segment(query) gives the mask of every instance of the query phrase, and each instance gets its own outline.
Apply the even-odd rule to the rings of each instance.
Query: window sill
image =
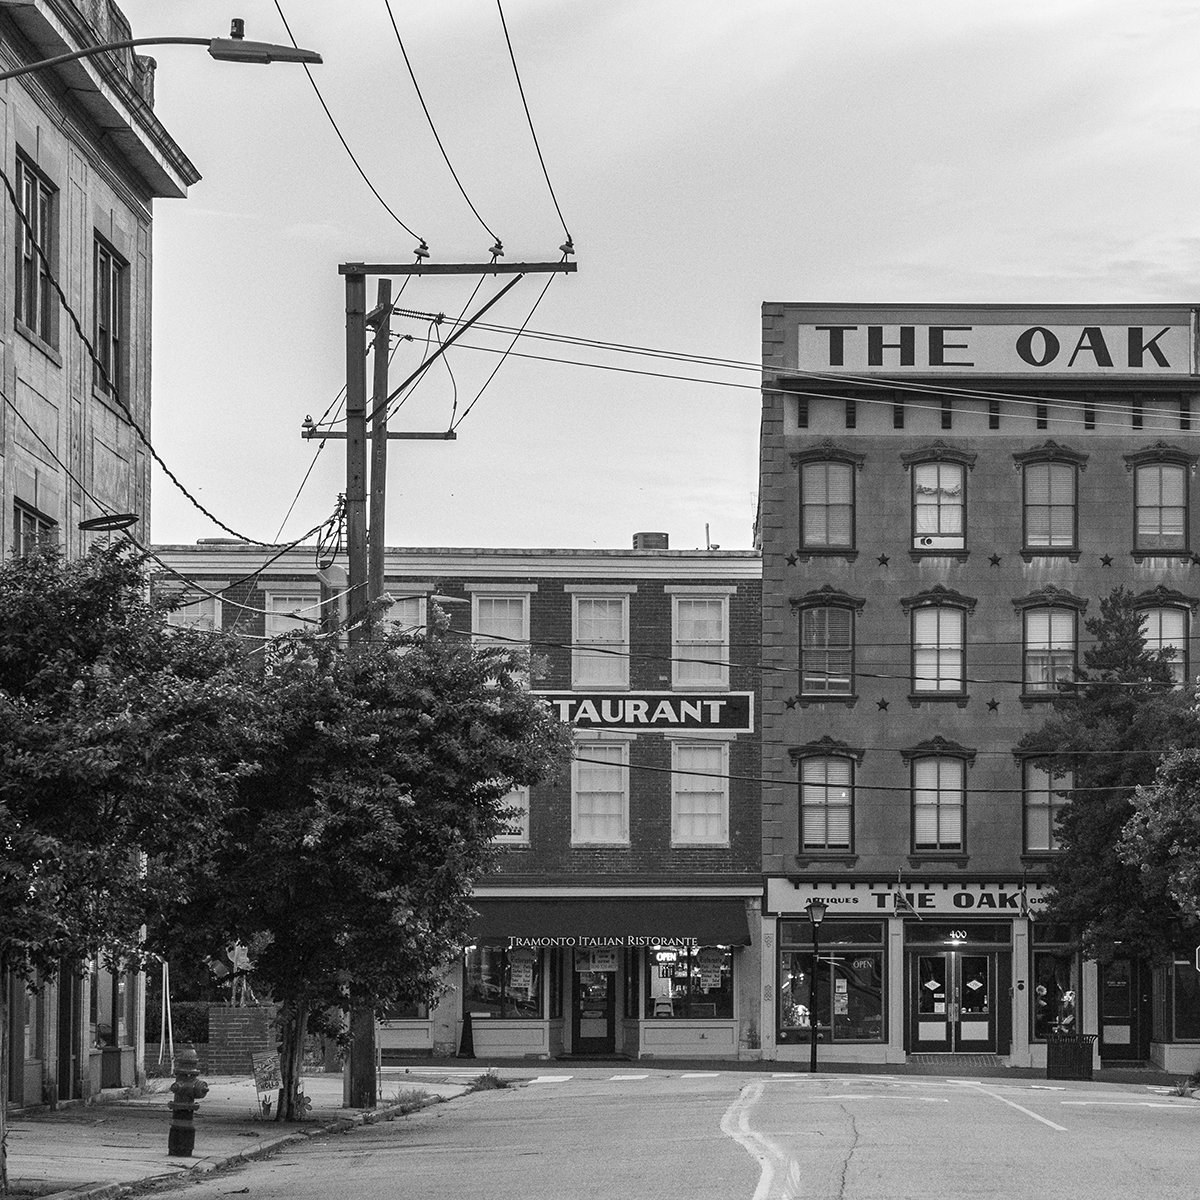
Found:
[[[57,349],[17,318],[14,321],[14,330],[31,344],[39,350],[57,366],[61,368],[63,364],[62,356]]]
[[[93,399],[105,406],[122,420],[127,419],[128,415],[127,411],[117,397],[126,395],[122,389],[117,389],[117,396],[110,390],[106,390],[97,383],[93,382],[92,389]]]
[[[1055,861],[1060,857],[1062,852],[1058,850],[1048,851],[1027,851],[1021,854],[1019,859],[1022,864],[1032,866],[1047,865]]]
[[[820,695],[812,694],[810,695],[801,695],[798,699],[798,706],[803,709],[829,704],[842,705],[852,709],[857,703],[860,698],[854,694],[842,694]]]
[[[795,856],[793,862],[797,868],[806,868],[816,865],[823,865],[834,864],[849,868],[856,866],[859,857],[856,853],[847,851],[807,851]]]
[[[966,708],[970,698],[969,694],[913,692],[907,697],[911,707],[918,708],[924,703],[954,703],[960,708]]]
[[[1156,550],[1142,550],[1136,549],[1131,552],[1132,561],[1140,565],[1148,560],[1160,559],[1168,562],[1191,563],[1193,559],[1192,552],[1182,548],[1175,548],[1168,550],[1164,549]]]
[[[1077,548],[1064,547],[1060,548],[1026,548],[1021,549],[1020,556],[1025,563],[1030,564],[1034,558],[1067,558],[1073,563],[1078,562],[1081,556],[1081,551]]]
[[[910,551],[910,558],[914,563],[926,558],[948,558],[963,562],[969,559],[970,552],[965,549],[915,549]]]
[[[910,866],[919,868],[923,865],[940,863],[965,868],[969,861],[969,856],[966,852],[948,851],[930,851],[926,852],[913,852],[907,857]]]
[[[673,838],[670,844],[670,849],[687,849],[691,850],[698,849],[723,850],[728,851],[732,846],[728,839],[720,841],[689,841],[677,840]]]
[[[813,558],[820,558],[839,557],[848,562],[855,561],[859,553],[856,549],[843,547],[838,548],[802,547],[797,549],[796,554],[799,562],[807,562]]]

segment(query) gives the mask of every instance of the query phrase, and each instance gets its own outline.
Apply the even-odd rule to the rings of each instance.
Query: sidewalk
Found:
[[[424,1092],[432,1103],[465,1093],[467,1080],[457,1083],[417,1081],[400,1069],[384,1068],[378,1108],[367,1112],[342,1108],[342,1075],[316,1074],[304,1077],[304,1090],[313,1103],[308,1119],[296,1125],[261,1119],[252,1078],[216,1077],[207,1079],[210,1088],[197,1113],[194,1157],[172,1159],[167,1153],[171,1092],[162,1089],[127,1099],[122,1091],[103,1092],[92,1104],[12,1115],[9,1122],[8,1169],[10,1184],[17,1196],[53,1197],[57,1200],[112,1200],[127,1193],[132,1186],[170,1180],[264,1155],[283,1145],[326,1132],[344,1130],[359,1124],[395,1119],[403,1110],[411,1110],[414,1090]],[[171,1080],[152,1081],[166,1090]]]

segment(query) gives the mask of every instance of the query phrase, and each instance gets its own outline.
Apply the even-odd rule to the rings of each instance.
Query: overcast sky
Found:
[[[530,330],[744,362],[757,361],[762,301],[1193,302],[1200,245],[1200,5],[1181,0],[505,0],[504,11],[546,166],[576,247],[577,275],[555,277],[529,325]],[[371,194],[338,141],[301,67],[218,64],[197,48],[158,47],[156,113],[204,176],[184,201],[156,201],[153,438],[164,458],[202,501],[237,531],[262,540],[293,539],[328,515],[345,483],[345,442],[329,441],[296,499],[317,447],[299,436],[304,415],[319,417],[336,398],[345,378],[343,261],[411,261],[415,241]],[[668,531],[673,549],[701,546],[750,547],[756,500],[758,408],[756,373],[522,338],[515,350],[622,370],[509,357],[449,443],[392,442],[389,453],[388,545],[625,547],[636,530]],[[512,261],[557,260],[564,234],[535,156],[494,0],[390,0],[402,38],[440,137],[471,200]],[[486,261],[492,239],[464,201],[436,149],[382,0],[279,0],[297,41],[326,58],[312,73],[347,142],[394,213],[428,242],[434,262]],[[439,431],[470,405],[497,359],[506,337],[471,331],[392,418],[392,429]],[[231,14],[244,17],[248,39],[288,42],[272,0],[121,0],[136,34],[226,36]],[[162,543],[222,535],[155,469],[153,539]],[[478,280],[424,278],[410,282],[401,304],[419,312],[459,314]],[[392,387],[419,362],[431,324],[398,317]],[[484,319],[513,328],[526,319],[546,279],[525,278]],[[476,306],[507,281],[485,279]]]

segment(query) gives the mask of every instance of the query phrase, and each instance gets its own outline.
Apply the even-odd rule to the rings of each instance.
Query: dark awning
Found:
[[[700,945],[747,945],[751,942],[744,900],[737,898],[664,899],[658,898],[532,898],[474,899],[470,902],[479,915],[470,923],[470,936],[476,939],[606,937],[665,939],[694,937]]]

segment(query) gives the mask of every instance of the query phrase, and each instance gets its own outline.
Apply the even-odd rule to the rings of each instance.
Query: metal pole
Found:
[[[371,437],[371,463],[368,542],[369,552],[367,603],[377,600],[384,590],[385,507],[388,439],[387,434],[387,408],[391,302],[391,279],[378,280],[376,309],[372,315],[375,325],[374,344]]]
[[[349,594],[349,638],[352,645],[362,638],[361,622],[366,609],[368,564],[367,560],[366,451],[365,276],[361,274],[346,275],[346,398],[347,420],[346,456],[346,505]]]
[[[810,1032],[811,1036],[810,1057],[810,1073],[817,1073],[817,1029],[818,995],[819,939],[819,923],[814,921],[812,925],[813,933],[814,949],[813,968],[810,989]]]

